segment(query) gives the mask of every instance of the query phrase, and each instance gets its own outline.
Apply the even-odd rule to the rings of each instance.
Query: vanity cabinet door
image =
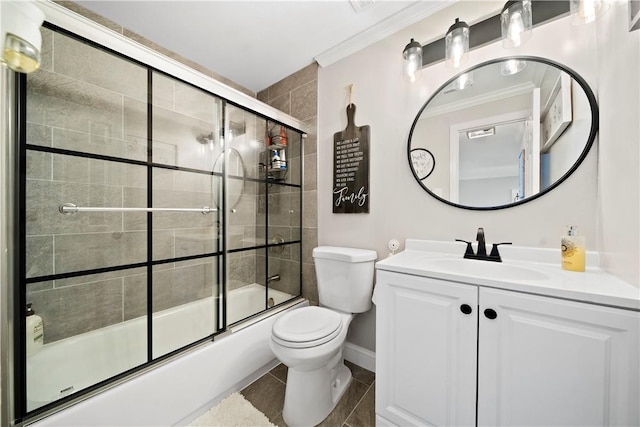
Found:
[[[481,288],[479,292],[480,306],[479,333],[478,426],[504,426],[532,425],[539,426],[638,425],[640,396],[638,391],[640,358],[638,348],[640,332],[640,313],[631,311],[492,289]]]
[[[475,425],[476,389],[477,326],[477,287],[415,276],[393,273],[379,270],[377,274],[376,305],[376,382],[376,410],[379,425],[390,423],[398,426],[423,425]]]

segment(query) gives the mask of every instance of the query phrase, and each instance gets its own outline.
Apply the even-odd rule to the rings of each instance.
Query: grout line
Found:
[[[279,378],[273,374],[270,371],[266,373],[270,375],[281,383],[285,385],[286,387],[286,382],[284,382]]]
[[[366,395],[370,390],[373,385],[373,383],[367,387],[366,391],[365,391],[360,399],[349,414],[345,419],[343,423],[344,424],[348,426],[347,421],[355,411],[362,402],[364,399]],[[353,378],[353,381],[357,381],[365,385],[367,385],[359,381]]]
[[[282,410],[276,414],[273,418],[269,418],[269,421],[274,424],[276,424],[275,421],[276,419],[282,415],[283,411]]]

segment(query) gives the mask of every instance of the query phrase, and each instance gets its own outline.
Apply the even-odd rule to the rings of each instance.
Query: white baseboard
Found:
[[[343,358],[359,366],[375,373],[375,362],[376,356],[375,352],[373,352],[363,347],[353,344],[349,342],[346,342],[343,352]]]

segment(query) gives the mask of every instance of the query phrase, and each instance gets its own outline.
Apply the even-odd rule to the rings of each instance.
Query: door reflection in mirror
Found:
[[[468,209],[499,209],[531,200],[558,186],[579,166],[591,147],[598,127],[598,108],[592,91],[580,76],[566,67],[546,59],[531,57],[514,57],[486,62],[463,72],[446,82],[424,105],[415,119],[409,137],[409,163],[415,177],[425,190],[443,202]],[[439,166],[426,179],[422,170],[418,171],[412,153],[416,150],[429,150],[438,161]],[[461,90],[452,90],[453,84],[472,72],[474,84]],[[504,74],[505,62],[522,64],[518,73]]]
[[[492,124],[488,127],[482,127],[481,132],[491,128],[492,132],[478,134],[476,130],[458,132],[459,152],[459,203],[465,205],[490,206],[511,203],[514,198],[514,192],[524,198],[524,193],[519,193],[519,185],[521,170],[519,163],[523,144],[528,137],[524,133],[531,130],[530,126],[526,126],[526,117],[514,121]]]

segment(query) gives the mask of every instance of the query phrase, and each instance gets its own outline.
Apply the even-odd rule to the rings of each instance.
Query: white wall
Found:
[[[451,240],[457,238],[474,239],[477,227],[483,227],[488,241],[510,241],[519,246],[557,247],[566,224],[578,225],[586,237],[589,250],[600,250],[599,243],[612,252],[615,239],[624,240],[617,246],[629,252],[629,261],[609,262],[612,272],[630,271],[619,276],[627,278],[634,273],[631,258],[638,260],[638,213],[637,134],[638,110],[635,106],[635,137],[619,126],[602,134],[606,144],[617,144],[606,148],[608,170],[602,186],[603,191],[616,192],[616,180],[626,177],[627,171],[614,168],[614,161],[633,162],[634,193],[626,195],[633,209],[627,222],[636,221],[625,234],[623,225],[610,225],[603,234],[614,233],[615,237],[598,239],[597,196],[597,143],[580,168],[556,190],[529,203],[509,209],[494,211],[471,211],[448,206],[429,196],[412,177],[407,160],[407,138],[412,123],[420,107],[439,86],[456,73],[442,63],[423,68],[421,81],[411,85],[401,78],[401,51],[412,36],[423,43],[441,38],[457,16],[471,24],[500,11],[501,4],[495,2],[461,1],[429,18],[319,71],[318,176],[319,244],[341,245],[375,249],[381,258],[387,255],[387,240],[409,238]],[[625,93],[612,74],[627,62],[626,53],[607,48],[608,61],[598,61],[599,49],[598,37],[608,29],[596,25],[572,26],[566,17],[534,29],[532,38],[520,48],[506,50],[497,42],[470,52],[468,66],[498,57],[513,55],[543,56],[566,65],[581,75],[598,94],[598,72],[607,67],[607,87],[615,87],[616,95],[603,96],[603,118],[612,118],[614,106],[637,101],[638,90]],[[371,125],[370,160],[370,214],[333,214],[331,207],[333,134],[344,129],[350,84],[354,84],[353,101],[357,106],[356,125]],[[375,309],[355,318],[348,341],[375,350]],[[616,196],[611,207],[603,209],[604,225],[614,220],[616,214],[628,201]],[[634,143],[631,159],[627,160],[622,148]],[[630,71],[627,77],[638,76],[636,60],[635,75]],[[610,142],[619,133],[625,138]],[[633,48],[637,58],[637,43]]]
[[[611,9],[598,22],[598,75],[600,116],[599,178],[599,193],[598,202],[600,227],[599,248],[603,255],[605,268],[611,273],[640,288],[640,165],[640,31],[628,32],[628,16],[627,1],[616,0]]]

